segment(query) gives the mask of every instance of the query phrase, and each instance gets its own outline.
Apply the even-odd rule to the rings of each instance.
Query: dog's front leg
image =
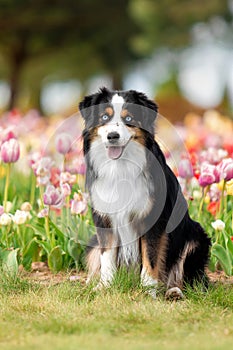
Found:
[[[117,248],[116,247],[112,248],[108,248],[104,250],[101,254],[100,259],[100,280],[98,284],[94,290],[98,290],[104,287],[109,287],[113,279],[114,275],[116,271],[117,250]]]
[[[156,265],[152,266],[148,253],[148,246],[147,241],[145,237],[142,237],[141,242],[142,261],[141,280],[141,285],[148,288],[148,294],[150,294],[154,300],[155,298],[156,300],[156,287],[158,283],[158,269]]]

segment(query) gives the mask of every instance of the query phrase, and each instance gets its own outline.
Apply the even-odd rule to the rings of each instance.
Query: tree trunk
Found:
[[[122,72],[118,71],[114,71],[116,72],[112,72],[112,81],[113,89],[116,90],[122,90],[123,88],[123,77]]]
[[[9,109],[15,108],[19,90],[20,76],[22,68],[26,58],[26,46],[25,41],[22,41],[19,43],[12,49],[10,61],[11,61],[11,67],[10,82],[9,80],[10,86],[10,94]]]

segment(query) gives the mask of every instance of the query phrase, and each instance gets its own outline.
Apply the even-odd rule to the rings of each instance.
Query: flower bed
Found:
[[[74,267],[78,269],[83,268],[83,256],[85,245],[94,231],[88,200],[88,195],[84,190],[85,165],[83,156],[81,135],[82,125],[77,115],[63,120],[58,116],[47,119],[39,116],[36,111],[31,111],[22,116],[17,110],[3,115],[0,121],[0,150],[1,154],[0,173],[0,228],[1,232],[0,255],[2,267],[7,273],[16,274],[20,265],[29,270],[33,262],[41,261],[47,263],[51,271],[55,272]],[[202,119],[195,115],[187,115],[183,123],[175,128],[185,151],[179,153],[179,166],[173,166],[189,205],[190,215],[202,224],[212,240],[210,263],[210,270],[222,269],[229,276],[233,274],[233,228],[232,205],[233,191],[233,125],[229,118],[220,115],[214,111],[207,111]],[[167,149],[175,149],[168,141]],[[168,162],[173,155],[167,151]]]

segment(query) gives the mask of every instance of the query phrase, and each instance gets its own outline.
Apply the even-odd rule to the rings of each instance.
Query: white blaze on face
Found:
[[[98,134],[101,138],[103,143],[109,148],[109,158],[116,159],[120,157],[122,153],[124,147],[130,139],[132,135],[131,134],[121,118],[121,113],[125,102],[123,97],[116,94],[112,98],[111,103],[113,107],[114,115],[112,119],[108,123],[98,128]],[[119,135],[119,139],[114,145],[109,142],[108,135],[112,132],[117,132]]]

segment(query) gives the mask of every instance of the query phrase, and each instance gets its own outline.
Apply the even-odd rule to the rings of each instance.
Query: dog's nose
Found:
[[[120,138],[120,134],[117,132],[110,132],[107,136],[108,141],[111,143],[115,142],[116,141]]]

